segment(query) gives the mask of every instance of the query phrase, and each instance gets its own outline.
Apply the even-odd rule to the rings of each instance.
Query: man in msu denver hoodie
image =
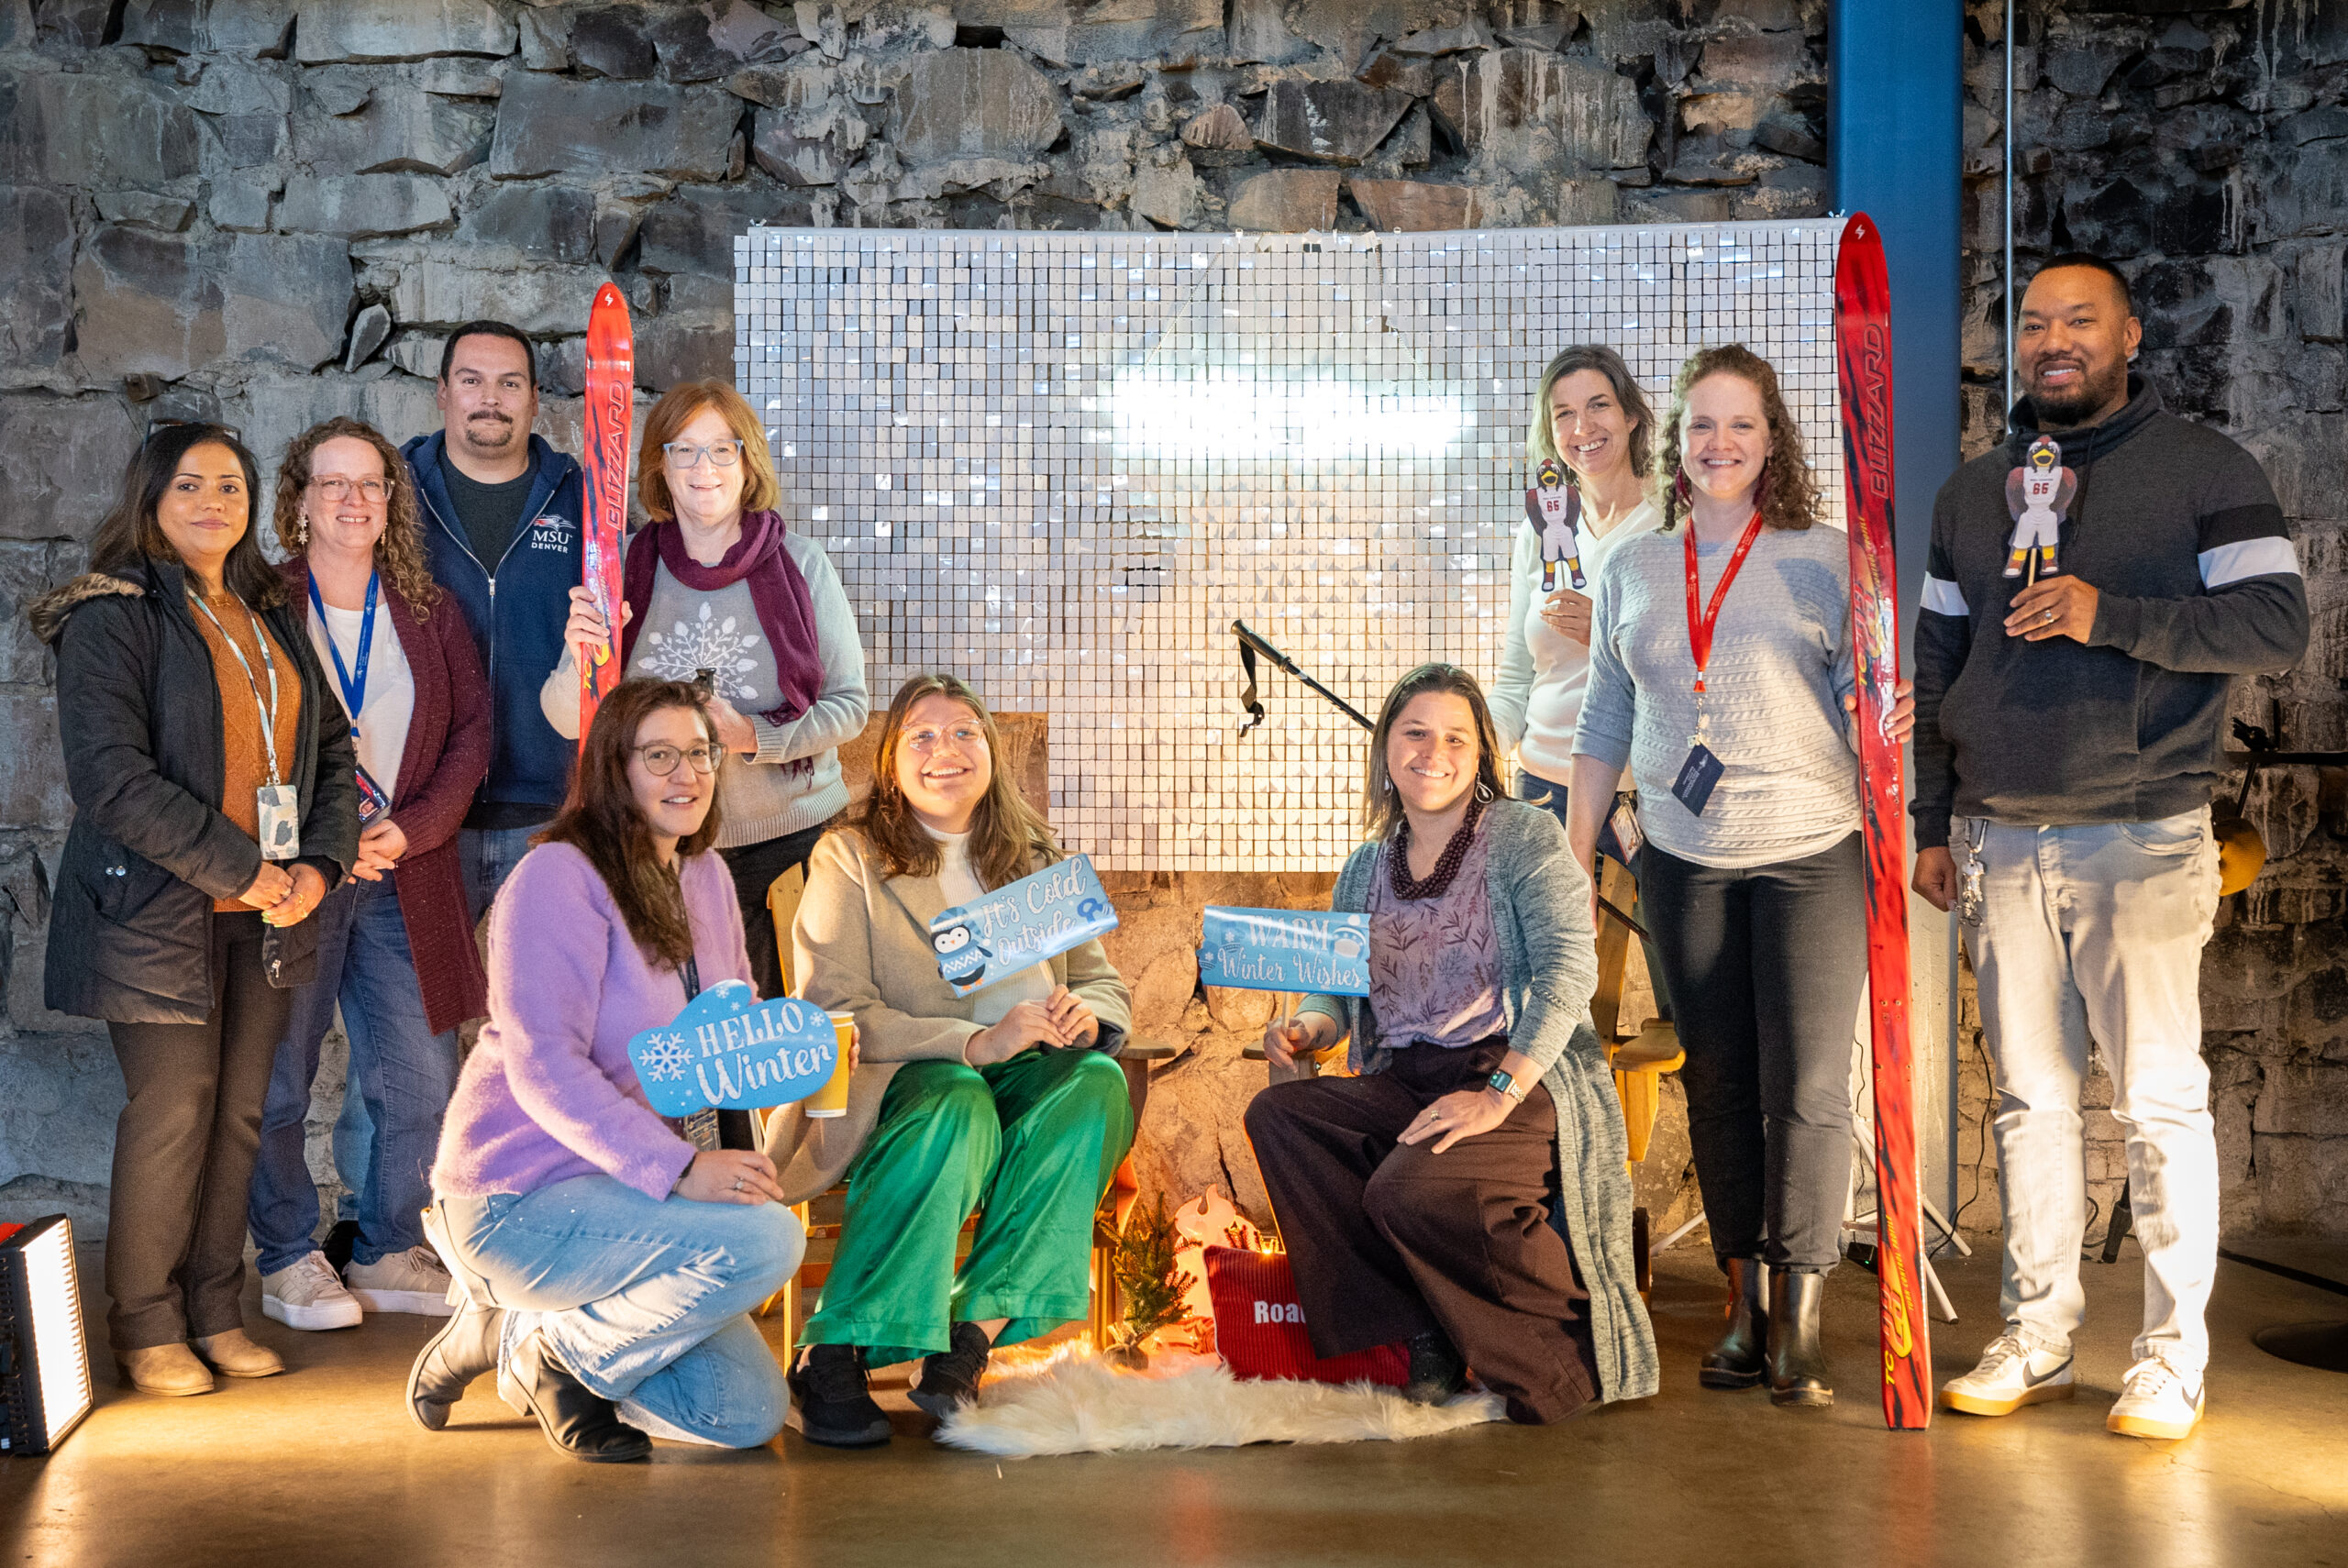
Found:
[[[1974,1371],[1944,1386],[1944,1407],[1986,1416],[2072,1395],[2071,1340],[2085,1313],[2077,1270],[2086,1216],[2080,1097],[2092,1036],[2116,1084],[2112,1110],[2125,1132],[2132,1208],[2145,1259],[2144,1323],[2107,1429],[2131,1436],[2181,1439],[2199,1419],[2219,1225],[2217,1162],[2200,1040],[2198,973],[2220,893],[2209,802],[2223,771],[2221,732],[2232,677],[2289,668],[2309,639],[2309,602],[2280,507],[2254,458],[2226,436],[2164,411],[2157,391],[2128,369],[2142,336],[2123,275],[2101,258],[2072,254],[2051,260],[2028,286],[2013,352],[2029,396],[2013,410],[2009,442],[1963,466],[1937,496],[1916,644],[1916,889],[1943,911],[1957,905],[2000,1094],[1996,1122],[2005,1224],[2001,1331]]]
[[[540,712],[538,690],[563,656],[562,630],[569,613],[569,590],[583,581],[583,486],[579,464],[531,432],[537,409],[534,346],[519,330],[503,322],[475,321],[460,327],[446,341],[436,400],[445,417],[444,430],[409,441],[402,450],[421,503],[432,576],[456,601],[477,644],[492,688],[492,759],[459,837],[468,902],[476,922],[527,847],[529,835],[554,815],[563,801],[578,746],[558,734]]]

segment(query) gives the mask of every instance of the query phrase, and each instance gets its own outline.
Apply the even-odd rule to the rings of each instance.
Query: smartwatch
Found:
[[[1522,1103],[1528,1091],[1518,1087],[1513,1076],[1504,1070],[1494,1070],[1488,1079],[1488,1087],[1501,1093],[1513,1103]]]

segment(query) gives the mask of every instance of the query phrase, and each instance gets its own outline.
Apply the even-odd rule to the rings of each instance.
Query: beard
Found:
[[[2121,358],[2100,370],[2086,373],[2070,388],[2047,390],[2041,387],[2035,369],[2029,379],[2030,396],[2041,425],[2077,425],[2088,419],[2125,393],[2129,362]]]

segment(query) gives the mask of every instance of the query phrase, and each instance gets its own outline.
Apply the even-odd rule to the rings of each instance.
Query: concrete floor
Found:
[[[888,1451],[850,1454],[811,1448],[789,1432],[770,1449],[727,1454],[662,1445],[650,1464],[598,1469],[560,1459],[482,1382],[443,1434],[420,1432],[399,1406],[403,1375],[428,1331],[425,1320],[388,1315],[352,1331],[304,1336],[251,1317],[298,1371],[194,1399],[162,1399],[116,1389],[102,1360],[100,1407],[50,1460],[0,1460],[0,1563],[388,1563],[987,1564],[1723,1563],[2127,1564],[2131,1568],[2348,1563],[2348,1377],[2278,1363],[2248,1343],[2262,1325],[2348,1317],[2348,1299],[2234,1264],[2220,1265],[2210,1417],[2186,1442],[2159,1445],[2106,1435],[2101,1425],[2141,1306],[2134,1246],[2117,1268],[2088,1265],[2092,1323],[2079,1353],[2081,1397],[1994,1421],[1944,1415],[1926,1434],[1887,1434],[1865,1378],[1875,1342],[1873,1277],[1846,1265],[1830,1289],[1830,1333],[1844,1397],[1830,1413],[1778,1412],[1759,1394],[1699,1390],[1693,1364],[1717,1323],[1716,1275],[1685,1249],[1660,1259],[1654,1308],[1667,1370],[1662,1396],[1547,1430],[1494,1426],[1413,1443],[999,1462],[936,1448],[908,1406]],[[1966,1368],[1995,1328],[1996,1260],[1985,1256],[1942,1265],[1964,1322],[1934,1326],[1942,1376]],[[85,1278],[99,1274],[97,1249],[83,1250]]]

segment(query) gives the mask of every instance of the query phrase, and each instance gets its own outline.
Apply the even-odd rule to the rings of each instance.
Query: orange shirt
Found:
[[[275,734],[281,783],[291,782],[301,721],[302,688],[296,666],[279,639],[229,591],[207,600],[212,615],[192,607],[191,613],[209,651],[221,697],[224,739],[224,764],[219,811],[258,843],[258,790],[268,781],[268,759],[261,731],[262,707],[269,696],[269,673],[254,634],[265,636],[277,667],[278,703]],[[244,668],[220,635],[223,627],[242,651],[261,695],[257,702]],[[251,907],[234,898],[215,900],[215,911],[249,911]]]

